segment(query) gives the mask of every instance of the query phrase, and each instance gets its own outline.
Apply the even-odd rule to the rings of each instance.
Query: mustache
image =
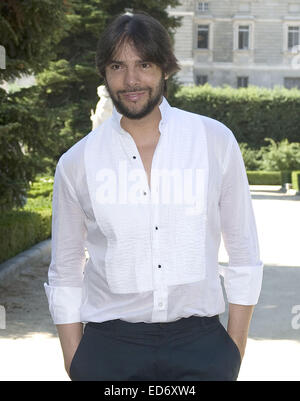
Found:
[[[130,93],[139,92],[149,91],[151,89],[147,88],[141,88],[137,87],[135,88],[129,88],[122,90],[117,91],[117,94],[129,93],[130,91]]]

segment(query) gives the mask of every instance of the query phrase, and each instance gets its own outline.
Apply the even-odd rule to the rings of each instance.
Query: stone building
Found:
[[[213,86],[220,86],[227,84],[233,87],[242,87],[253,85],[272,88],[276,85],[284,86],[288,88],[296,87],[300,88],[300,0],[211,0],[207,1],[187,0],[181,0],[181,6],[168,9],[169,15],[182,16],[182,24],[175,34],[175,53],[183,69],[177,74],[178,78],[183,84],[188,85],[209,83]]]

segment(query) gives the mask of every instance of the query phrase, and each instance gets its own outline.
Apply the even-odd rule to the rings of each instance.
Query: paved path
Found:
[[[264,193],[252,192],[254,211],[256,216],[262,257],[265,265],[263,286],[260,299],[254,313],[246,352],[238,380],[300,380],[300,326],[300,263],[299,240],[300,214],[300,206],[299,197],[288,197],[278,193]],[[6,307],[6,330],[0,330],[0,380],[69,380],[64,370],[62,355],[58,339],[48,311],[48,306],[42,283],[47,279],[47,263],[32,267],[20,275],[14,283],[5,288],[0,288],[0,304]],[[220,263],[227,261],[227,256],[222,243],[219,256]],[[220,319],[226,326],[227,311]]]

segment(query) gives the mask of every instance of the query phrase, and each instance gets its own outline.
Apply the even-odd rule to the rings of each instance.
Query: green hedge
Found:
[[[287,183],[292,183],[292,181],[291,176],[292,172],[287,170],[285,171],[281,171],[282,182],[282,186],[283,185]]]
[[[275,171],[271,172],[259,171],[247,171],[247,174],[249,185],[282,185],[282,176],[281,172]]]
[[[292,183],[292,187],[298,191],[300,191],[300,171],[247,171],[247,174],[249,185],[282,185],[282,186],[286,183]]]
[[[300,192],[300,171],[293,171],[291,175],[292,186],[293,188],[294,189],[298,191],[296,192]]]
[[[35,182],[31,184],[31,188],[27,195],[28,197],[25,206],[21,209],[5,212],[0,215],[0,263],[10,258],[15,256],[19,253],[42,241],[51,237],[51,230],[52,208],[51,210],[53,183],[53,177],[38,177]]]
[[[38,212],[22,211],[12,211],[5,214],[0,217],[0,241],[1,245],[0,252],[0,263],[12,257],[38,243],[50,237],[51,233],[51,210],[39,210]]]
[[[239,143],[243,142],[249,144],[250,147],[257,149],[265,145],[264,138],[271,138],[278,142],[286,138],[291,142],[299,142],[300,112],[300,91],[296,89],[289,90],[284,88],[278,87],[273,89],[269,89],[252,86],[245,88],[236,89],[230,87],[214,88],[207,84],[203,86],[183,87],[178,91],[172,99],[172,106],[216,119],[222,122],[231,129]]]

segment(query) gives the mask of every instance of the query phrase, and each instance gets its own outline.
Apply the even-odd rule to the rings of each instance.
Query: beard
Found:
[[[149,87],[139,87],[129,88],[125,90],[121,90],[113,93],[105,79],[105,85],[114,105],[119,113],[125,117],[129,119],[135,119],[133,120],[141,119],[151,113],[154,109],[160,102],[165,90],[165,80],[162,73],[162,76],[157,86],[153,88]],[[124,102],[121,98],[121,93],[132,92],[140,92],[142,91],[148,93],[148,100],[142,108],[138,110],[131,110]]]

